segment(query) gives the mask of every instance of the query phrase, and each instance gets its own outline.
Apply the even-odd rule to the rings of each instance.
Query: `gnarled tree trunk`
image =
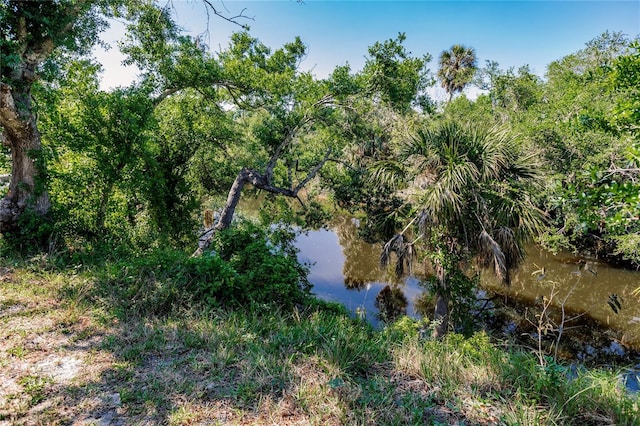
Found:
[[[27,210],[42,216],[48,214],[50,203],[46,188],[40,136],[36,123],[36,115],[33,109],[31,87],[38,78],[38,70],[41,64],[48,59],[57,46],[65,46],[72,50],[81,50],[89,47],[101,27],[100,19],[90,11],[96,10],[98,1],[93,0],[28,1],[11,0],[3,2],[1,37],[5,39],[0,54],[0,68],[2,75],[0,86],[0,141],[11,150],[12,166],[8,193],[0,202],[0,233],[15,231],[19,225],[19,219]]]
[[[310,170],[305,178],[294,187],[290,188],[284,188],[276,186],[272,184],[273,169],[280,154],[281,150],[278,150],[269,163],[264,174],[248,168],[243,168],[237,176],[229,191],[228,196],[219,218],[212,228],[208,229],[200,236],[198,249],[194,252],[193,256],[201,255],[210,245],[216,232],[228,228],[232,221],[235,211],[240,199],[242,189],[248,183],[259,189],[272,193],[294,198],[298,198],[298,194],[302,188],[312,180],[327,161],[332,151],[329,147],[323,159]]]
[[[0,202],[0,233],[10,232],[17,228],[20,217],[27,208],[39,215],[44,215],[49,211],[50,202],[42,182],[38,182],[41,164],[41,145],[40,134],[37,128],[35,115],[32,111],[29,90],[19,91],[4,83],[0,83],[0,124],[3,130],[1,135],[3,144],[11,149],[12,163],[11,177],[7,194]]]

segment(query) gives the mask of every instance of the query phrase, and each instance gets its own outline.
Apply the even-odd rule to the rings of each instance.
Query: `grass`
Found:
[[[109,284],[99,266],[61,270],[38,258],[37,265],[27,262],[0,265],[0,419],[1,424],[164,424],[393,425],[455,424],[476,425],[565,425],[640,424],[639,397],[626,393],[618,373],[601,370],[571,370],[552,361],[542,368],[534,355],[495,344],[482,332],[468,338],[453,334],[439,341],[420,338],[420,325],[405,317],[381,332],[348,317],[342,310],[316,303],[288,310],[257,304],[244,308],[207,310],[200,305],[180,305],[168,310],[120,299],[128,292],[117,293]],[[159,295],[145,294],[144,304],[166,303]]]

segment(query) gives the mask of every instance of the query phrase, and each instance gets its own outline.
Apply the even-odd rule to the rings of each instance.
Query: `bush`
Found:
[[[50,216],[42,216],[27,207],[18,220],[18,225],[15,230],[4,233],[0,250],[0,254],[6,252],[24,255],[30,255],[36,253],[48,251],[54,226]]]
[[[292,245],[295,235],[290,229],[274,226],[267,228],[260,227],[250,222],[246,221],[237,224],[233,227],[220,232],[216,236],[212,245],[213,251],[208,255],[218,256],[229,264],[238,274],[239,285],[242,297],[236,298],[239,303],[255,302],[262,303],[273,303],[288,307],[303,302],[309,292],[311,286],[307,279],[308,270],[297,261],[297,249]]]
[[[108,263],[99,279],[101,296],[110,298],[122,315],[138,314],[143,315],[153,314],[162,315],[167,314],[176,307],[199,303],[209,307],[231,306],[237,307],[255,304],[273,304],[287,309],[304,302],[309,294],[310,285],[307,280],[307,269],[298,263],[291,233],[276,229],[263,229],[249,223],[242,223],[235,227],[219,233],[213,244],[213,250],[198,257],[191,257],[186,253],[168,249],[154,251],[142,257]]]

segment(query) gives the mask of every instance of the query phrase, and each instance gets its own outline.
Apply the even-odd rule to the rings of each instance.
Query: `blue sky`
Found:
[[[552,61],[583,48],[585,43],[607,30],[624,32],[631,37],[640,36],[640,1],[401,1],[329,1],[305,0],[303,4],[292,0],[235,1],[227,0],[223,3],[213,0],[213,4],[232,16],[241,12],[254,20],[241,20],[251,26],[251,33],[267,45],[275,48],[299,36],[308,47],[308,55],[302,65],[303,69],[310,70],[319,77],[325,77],[336,66],[348,62],[355,71],[363,67],[368,47],[376,42],[396,37],[399,32],[407,33],[406,47],[417,57],[428,53],[434,56],[429,68],[436,70],[438,53],[457,43],[475,47],[480,66],[487,60],[497,61],[503,69],[528,64],[537,75],[543,76],[547,65]],[[174,9],[177,22],[193,35],[207,32],[205,40],[214,51],[227,46],[229,35],[240,28],[212,16],[207,24],[205,9],[200,0],[174,0],[169,3]],[[117,65],[121,58],[113,48],[108,54],[98,53],[98,59],[106,66],[102,87],[111,87],[129,82],[136,71],[123,69]],[[111,43],[122,35],[122,28],[116,24],[103,38]],[[166,5],[168,0],[159,0],[157,4]]]

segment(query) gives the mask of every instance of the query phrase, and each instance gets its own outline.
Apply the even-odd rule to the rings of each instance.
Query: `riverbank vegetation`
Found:
[[[632,424],[638,417],[638,397],[626,393],[621,373],[568,368],[539,347],[531,353],[512,342],[493,340],[469,319],[481,271],[488,268],[508,283],[510,270],[523,260],[521,244],[528,237],[550,250],[568,249],[636,269],[640,263],[639,109],[640,43],[621,33],[607,32],[586,43],[584,49],[551,63],[543,79],[525,66],[507,70],[490,61],[480,67],[472,47],[457,45],[439,55],[438,69],[430,70],[431,53],[415,56],[404,47],[405,33],[370,46],[362,71],[339,65],[324,79],[298,69],[307,48],[299,37],[279,47],[266,46],[242,27],[216,52],[200,38],[183,33],[170,9],[139,1],[31,2],[0,0],[1,36],[0,127],[3,198],[0,202],[2,375],[1,418],[16,423],[118,422],[187,424],[200,422],[237,423],[422,424],[426,423],[519,424]],[[420,322],[403,317],[378,330],[311,296],[306,267],[298,263],[291,223],[303,229],[325,225],[335,208],[358,216],[363,238],[387,244],[382,256],[402,274],[421,264],[425,287],[435,294],[435,315]],[[110,17],[127,23],[120,50],[142,72],[133,84],[106,91],[98,85],[102,68],[88,53]],[[240,221],[235,213],[240,199],[248,193],[260,193],[259,219]],[[431,99],[428,89],[438,83],[448,92],[447,102]],[[463,90],[473,84],[484,90],[476,99],[467,99]],[[213,18],[230,19],[204,1]]]
[[[425,339],[424,324],[406,317],[381,330],[373,330],[368,323],[352,319],[341,306],[324,304],[309,298],[294,305],[257,301],[233,309],[233,302],[214,309],[211,297],[185,298],[184,288],[211,287],[210,268],[194,266],[189,253],[161,252],[125,264],[115,261],[62,268],[43,256],[28,260],[4,259],[2,263],[1,372],[0,419],[11,424],[284,424],[541,424],[636,424],[639,412],[637,397],[626,393],[623,370],[569,368],[548,359],[543,365],[523,347],[493,342],[482,331],[467,337],[452,333],[439,340]]]

